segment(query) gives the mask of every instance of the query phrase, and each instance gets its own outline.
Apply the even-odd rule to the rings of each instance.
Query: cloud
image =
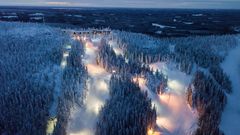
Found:
[[[46,5],[54,5],[58,6],[56,5],[63,6],[68,6],[73,4],[69,2],[65,2],[53,1],[48,1],[50,2],[45,2]]]
[[[36,0],[0,0],[0,5],[24,5],[45,6],[66,6],[93,7],[127,7],[146,8],[213,8],[217,9],[219,8],[236,9],[240,9],[240,0]]]

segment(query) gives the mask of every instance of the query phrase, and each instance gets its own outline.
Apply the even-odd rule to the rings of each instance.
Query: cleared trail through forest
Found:
[[[85,102],[84,108],[76,108],[72,114],[69,124],[68,133],[71,135],[94,135],[94,130],[97,118],[100,108],[100,107],[104,105],[106,99],[108,99],[109,95],[108,85],[110,80],[111,74],[109,73],[104,69],[96,64],[96,59],[98,48],[98,47],[101,43],[101,39],[104,37],[99,36],[97,37],[91,38],[81,37],[83,41],[85,49],[85,55],[83,59],[83,61],[87,68],[89,76],[87,83],[87,94]]]
[[[220,125],[221,130],[223,130],[226,135],[236,135],[240,133],[240,127],[239,129],[240,121],[240,106],[239,102],[240,96],[240,37],[238,37],[238,46],[230,51],[228,55],[225,59],[225,61],[220,65],[227,74],[229,76],[232,83],[232,91],[234,91],[230,94],[227,94],[227,104],[223,111],[222,118]]]
[[[149,66],[155,71],[158,69],[158,70],[164,72],[168,77],[168,91],[167,91],[161,95],[158,95],[150,90],[148,88],[146,85],[146,81],[142,80],[139,81],[140,86],[142,90],[144,90],[148,91],[148,96],[152,99],[152,103],[155,105],[157,113],[157,124],[160,130],[155,132],[158,134],[157,132],[160,132],[160,134],[169,135],[188,135],[192,133],[196,130],[197,126],[197,113],[190,108],[187,103],[185,93],[187,88],[190,83],[191,79],[191,75],[190,77],[174,68],[168,67],[170,66],[165,63],[154,63]]]

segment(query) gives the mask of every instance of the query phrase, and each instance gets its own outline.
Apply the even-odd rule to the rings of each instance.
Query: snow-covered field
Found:
[[[223,69],[227,74],[229,76],[232,83],[233,91],[232,93],[227,95],[227,104],[222,115],[222,120],[220,126],[220,128],[224,131],[225,135],[236,135],[240,133],[240,127],[239,129],[240,121],[240,106],[239,102],[240,96],[240,37],[238,40],[239,42],[237,47],[231,50],[225,60],[221,65]]]
[[[101,41],[101,37],[99,37],[94,39],[95,38],[86,39],[85,41],[85,45],[84,45],[86,49],[84,58],[83,59],[84,64],[87,66],[89,76],[88,83],[88,92],[85,103],[85,107],[83,108],[75,108],[73,112],[69,122],[68,130],[67,132],[71,135],[94,135],[94,129],[99,111],[100,107],[104,105],[106,99],[108,99],[109,92],[108,89],[108,85],[111,75],[111,74],[107,72],[101,67],[96,64],[96,60],[95,60],[98,48],[98,44],[99,45]]]

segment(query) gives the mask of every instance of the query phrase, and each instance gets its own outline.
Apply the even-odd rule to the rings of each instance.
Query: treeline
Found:
[[[217,82],[225,91],[225,92],[230,93],[232,92],[232,87],[231,80],[230,82],[228,75],[227,77],[226,73],[223,72],[222,68],[218,65],[214,65],[210,67],[209,70],[209,71],[214,78]]]
[[[213,36],[203,36],[205,37],[198,36],[194,37],[174,38],[169,38],[159,39],[142,34],[132,33],[120,31],[115,31],[111,38],[116,41],[124,51],[127,58],[139,61],[147,64],[157,62],[161,62],[172,61],[177,64],[178,69],[188,74],[192,73],[193,68],[194,70],[194,65],[204,68],[208,68],[211,66],[219,64],[224,60],[224,58],[227,54],[228,50],[236,46],[237,42],[235,36],[231,35]]]
[[[105,105],[101,109],[96,127],[95,135],[146,135],[149,129],[155,128],[156,122],[156,110],[152,106],[151,100],[147,97],[147,93],[142,93],[137,85],[133,83],[134,82],[128,78],[130,77],[116,75],[112,75],[110,82],[110,99],[106,101]]]
[[[112,36],[112,40],[114,40],[119,44],[121,49],[123,49],[124,52],[127,58],[134,61],[138,61],[142,63],[146,63],[147,64],[159,61],[165,61],[170,57],[170,53],[169,46],[170,42],[166,41],[166,42],[153,37],[142,34],[125,32],[123,31],[114,31]]]
[[[163,94],[166,90],[168,79],[167,75],[166,77],[162,72],[160,72],[157,70],[154,74],[153,71],[149,72],[148,71],[145,75],[147,82],[146,80],[146,84],[150,90],[152,90],[154,93],[159,94]]]
[[[116,55],[114,51],[109,45],[105,44],[103,44],[99,49],[99,51],[96,59],[97,63],[98,64],[104,68],[109,72],[113,72],[126,75],[129,75],[130,78],[134,76],[143,77],[147,80],[147,84],[149,87],[149,89],[156,93],[160,93],[164,91],[164,90],[167,86],[167,77],[162,73],[158,71],[155,74],[154,71],[146,64],[140,64],[142,63],[133,59],[129,59],[128,58],[128,57],[120,55]],[[126,62],[126,59],[128,59],[128,60]]]
[[[81,55],[84,54],[84,49],[80,42],[74,41],[73,41],[69,44],[71,44],[71,50],[69,54],[69,56],[67,60],[67,65],[63,72],[62,84],[62,95],[59,99],[57,114],[57,117],[56,115],[58,121],[56,127],[54,131],[54,135],[66,135],[67,133],[67,126],[71,111],[74,107],[76,105],[80,107],[83,106],[83,101],[85,100],[86,96],[86,91],[82,91],[86,88],[86,81],[88,77],[87,71],[85,66],[83,65]]]
[[[114,51],[110,46],[106,44],[102,44],[99,49],[99,51],[96,60],[98,65],[102,66],[104,68],[109,72],[113,72],[114,71],[120,73],[140,74],[141,72],[141,65],[140,63],[129,60],[130,61],[126,62],[124,57],[120,55],[117,56]]]
[[[187,99],[190,106],[197,109],[199,115],[198,124],[198,128],[195,133],[195,135],[222,135],[223,133],[219,130],[219,126],[221,119],[221,115],[227,101],[227,98],[222,88],[218,86],[215,82],[209,75],[205,75],[202,71],[197,71],[195,75],[192,83],[189,87],[187,91]]]

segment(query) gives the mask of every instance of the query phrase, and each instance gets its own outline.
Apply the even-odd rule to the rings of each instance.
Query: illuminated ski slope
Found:
[[[191,80],[191,76],[186,75],[175,68],[170,66],[165,63],[154,63],[149,66],[155,70],[158,69],[167,75],[169,80],[168,83],[168,91],[160,96],[159,96],[148,89],[146,85],[146,80],[143,78],[138,78],[139,84],[142,90],[146,90],[153,103],[156,107],[157,111],[157,124],[159,128],[158,131],[154,131],[148,132],[155,135],[157,134],[172,135],[183,135],[190,134],[196,130],[197,126],[197,113],[190,108],[187,103],[185,93],[188,86]],[[99,109],[104,103],[108,96],[108,83],[110,79],[111,74],[107,72],[101,67],[97,65],[95,60],[98,49],[98,45],[100,45],[102,37],[93,38],[79,37],[85,40],[84,46],[86,47],[85,53],[86,53],[83,60],[85,65],[87,66],[88,72],[90,76],[88,80],[88,92],[85,103],[85,109],[76,109],[72,114],[71,119],[69,123],[68,133],[71,135],[94,135],[94,127],[96,122]],[[105,38],[107,43],[113,48],[114,52],[118,55],[123,55],[123,51],[118,47],[117,43],[109,38]],[[134,78],[136,82],[137,78]]]
[[[86,38],[80,37],[85,40],[84,41],[85,51],[85,55],[83,59],[83,61],[87,68],[89,76],[89,78],[87,82],[88,88],[88,92],[85,103],[85,108],[76,108],[72,114],[69,124],[68,133],[71,135],[93,135],[94,133],[94,129],[98,114],[100,107],[103,106],[105,101],[108,97],[109,93],[108,89],[108,85],[110,78],[111,74],[107,72],[101,67],[96,64],[96,60],[95,60],[98,48],[98,46],[101,42],[102,37],[92,38]]]
[[[191,77],[186,75],[183,73],[172,67],[171,69],[169,65],[168,65],[164,63],[154,63],[149,66],[154,69],[152,70],[156,70],[163,71],[168,77],[168,91],[165,93],[159,96],[154,93],[147,88],[145,79],[143,78],[138,78],[138,81],[140,86],[142,90],[144,90],[148,91],[148,94],[151,99],[157,110],[157,124],[159,128],[159,131],[155,131],[161,133],[165,135],[186,135],[190,134],[196,130],[197,126],[197,113],[194,111],[189,107],[185,98],[185,93],[189,83],[190,83],[191,79]]]

